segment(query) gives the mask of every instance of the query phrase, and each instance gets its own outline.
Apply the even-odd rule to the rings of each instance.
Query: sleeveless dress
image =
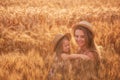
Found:
[[[64,61],[59,57],[55,56],[54,61],[51,68],[49,73],[48,76],[48,80],[70,80],[69,77],[69,70],[70,62],[68,61]]]

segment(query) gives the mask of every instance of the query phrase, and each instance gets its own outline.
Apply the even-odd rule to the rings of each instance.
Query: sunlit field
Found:
[[[47,80],[48,74],[50,69],[53,62],[53,57],[54,53],[52,52],[51,43],[51,42],[56,34],[70,32],[72,35],[72,26],[73,24],[82,20],[86,20],[92,23],[95,34],[96,35],[95,40],[98,45],[99,52],[101,63],[100,62],[99,72],[98,74],[100,78],[100,80],[120,80],[120,0],[0,0],[0,80]],[[70,71],[72,72],[65,75],[69,77],[67,77],[66,80],[76,80],[74,79],[80,80],[80,78],[75,78],[76,76],[71,74],[74,71]],[[71,49],[73,54],[76,50],[76,44],[73,38],[71,41]],[[58,76],[57,80],[60,80],[62,74],[58,74]],[[80,66],[76,66],[75,68],[77,71],[77,67],[81,67]]]

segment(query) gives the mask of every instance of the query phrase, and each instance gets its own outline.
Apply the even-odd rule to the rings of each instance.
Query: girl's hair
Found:
[[[55,50],[57,56],[60,56],[61,53],[63,53],[63,41],[65,40],[69,40],[70,42],[70,39],[68,37],[64,36],[58,43]],[[70,53],[69,51],[68,53]]]

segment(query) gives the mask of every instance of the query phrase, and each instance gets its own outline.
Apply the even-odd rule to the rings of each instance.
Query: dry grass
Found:
[[[55,34],[60,33],[71,32],[71,27],[74,23],[82,20],[86,20],[90,22],[94,25],[93,27],[95,31],[96,35],[95,41],[100,45],[104,47],[101,48],[101,63],[99,73],[101,80],[120,80],[120,26],[119,24],[120,20],[120,1],[118,0],[59,0],[61,1],[53,0],[48,0],[44,1],[40,0],[1,0],[0,3],[0,57],[0,80],[46,80],[48,73],[49,70],[52,63],[52,58],[53,54],[51,50],[50,43],[53,38]],[[71,41],[72,46],[72,50],[74,53],[75,49],[74,46],[74,41]],[[69,76],[72,80],[76,76],[73,76],[69,75]]]

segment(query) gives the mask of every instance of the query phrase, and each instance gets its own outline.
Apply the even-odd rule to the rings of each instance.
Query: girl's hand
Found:
[[[69,59],[69,55],[64,53],[62,55],[61,53],[61,57],[64,61],[65,60]]]
[[[79,56],[84,60],[92,60],[93,62],[94,59],[92,55],[90,55],[80,54]]]

